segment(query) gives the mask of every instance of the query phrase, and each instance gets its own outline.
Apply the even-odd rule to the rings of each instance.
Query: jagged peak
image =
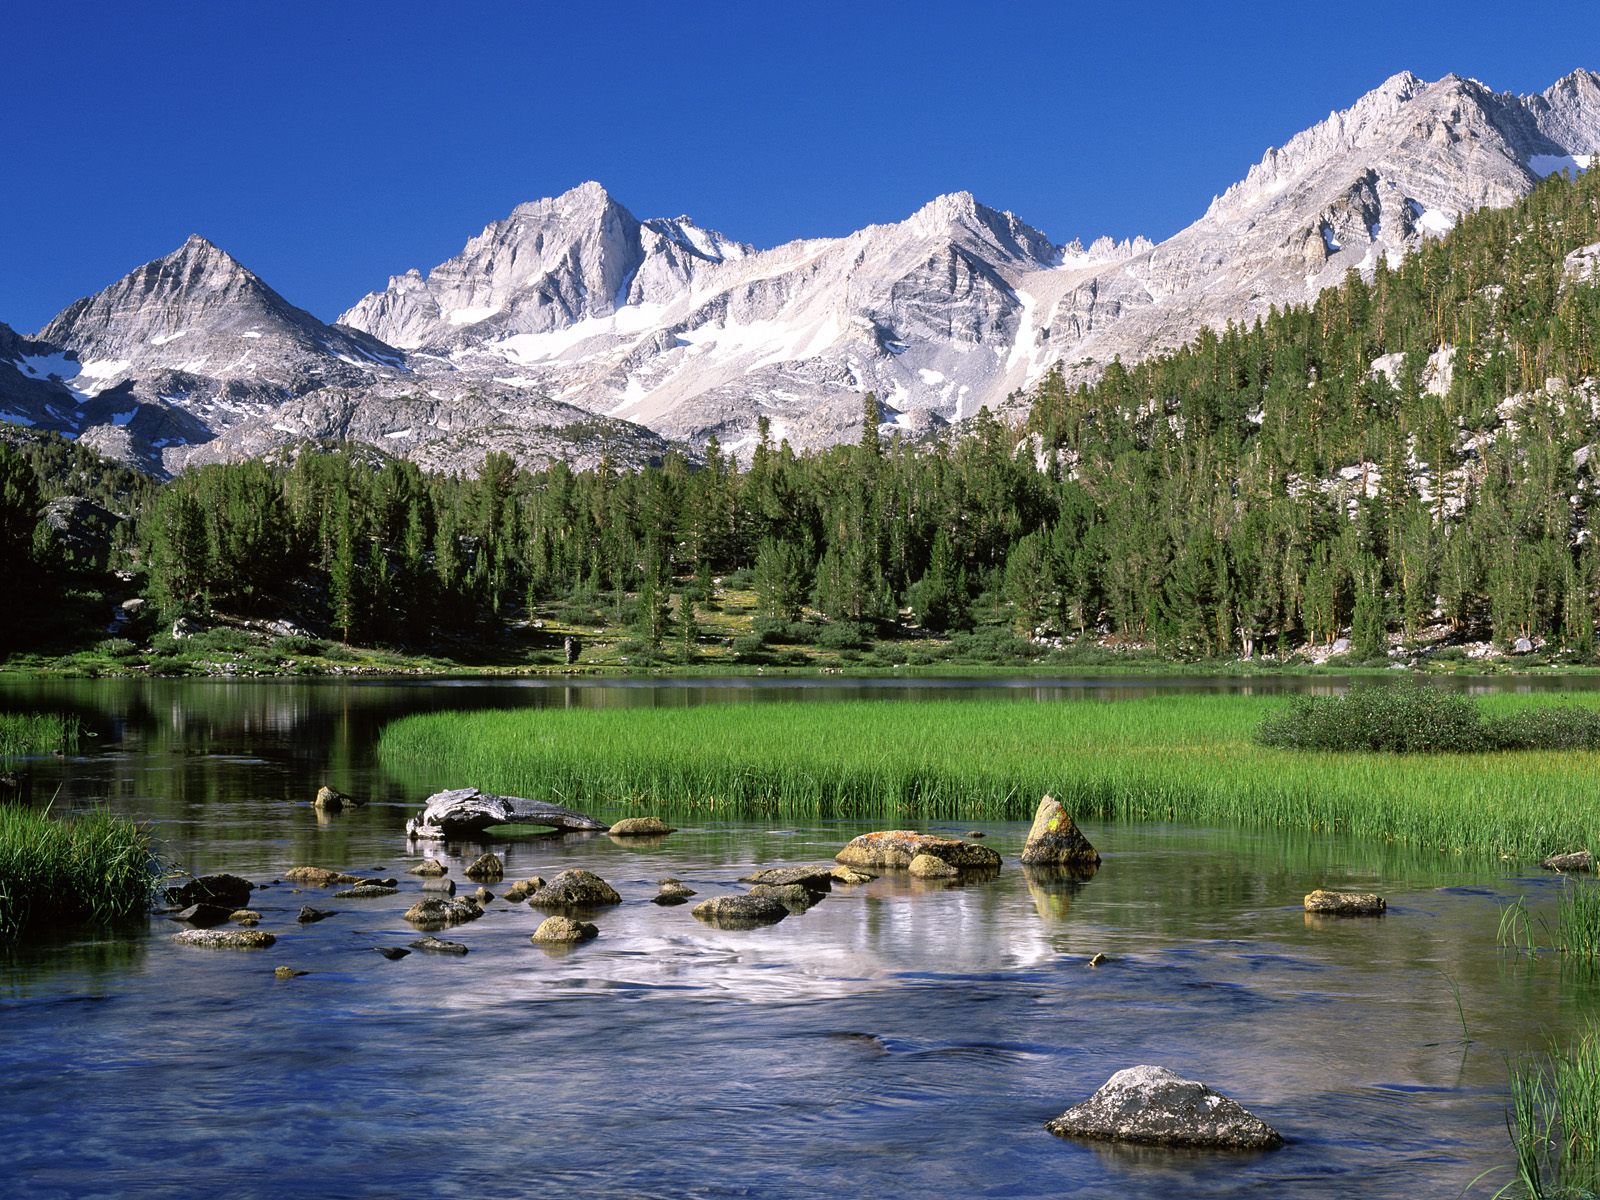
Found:
[[[975,216],[982,207],[970,191],[963,190],[940,195],[926,203],[912,215],[912,220],[935,221],[946,221],[966,219]]]
[[[602,184],[592,180],[583,182],[554,197],[542,198],[518,204],[512,211],[512,218],[547,217],[554,213],[587,210],[601,210],[618,204]]]

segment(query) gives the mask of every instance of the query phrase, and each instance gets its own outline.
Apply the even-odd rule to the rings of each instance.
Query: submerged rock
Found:
[[[909,873],[915,877],[932,879],[941,878],[954,878],[960,875],[959,869],[943,860],[927,853],[919,853],[912,858],[907,868]]]
[[[1360,916],[1371,916],[1384,914],[1387,904],[1382,896],[1372,893],[1353,893],[1319,889],[1304,896],[1304,907],[1307,912],[1331,915]]]
[[[1032,866],[1062,866],[1078,868],[1096,868],[1101,860],[1099,854],[1077,827],[1073,819],[1053,797],[1045,794],[1038,807],[1021,858],[1022,864]]]
[[[376,898],[395,895],[398,891],[397,887],[371,883],[364,883],[334,893],[334,898],[355,898],[359,899]]]
[[[609,832],[612,836],[663,836],[677,831],[657,817],[653,816],[626,818],[618,821],[610,827]]]
[[[752,894],[724,896],[708,899],[695,906],[691,912],[696,918],[719,928],[732,929],[747,929],[773,924],[789,916],[789,908],[773,895]]]
[[[469,953],[469,948],[461,943],[442,939],[429,935],[409,943],[412,949],[456,956],[464,956]]]
[[[411,951],[405,947],[393,946],[374,946],[374,950],[386,958],[392,961],[401,959],[409,955]]]
[[[174,941],[184,945],[208,948],[257,949],[273,946],[276,940],[274,934],[254,929],[188,929],[174,935]]]
[[[494,853],[485,853],[464,870],[464,875],[468,878],[476,881],[497,882],[504,878],[504,866],[502,860]]]
[[[565,916],[557,915],[544,919],[529,939],[536,943],[548,943],[569,944],[589,940],[597,936],[599,931],[595,924],[573,920]]]
[[[1257,1150],[1279,1147],[1284,1140],[1276,1131],[1235,1102],[1204,1085],[1159,1066],[1142,1065],[1116,1072],[1092,1097],[1045,1124],[1049,1131],[1059,1136],[1176,1147]]]
[[[337,914],[332,910],[321,910],[308,906],[303,906],[297,916],[297,921],[303,924],[316,923]]]
[[[532,894],[528,902],[534,908],[582,908],[612,905],[621,903],[621,897],[613,888],[597,875],[583,869],[568,869],[559,873]]]
[[[1594,867],[1594,856],[1589,849],[1571,852],[1554,854],[1545,859],[1540,865],[1546,869],[1564,873],[1574,873],[1592,871]]]
[[[835,868],[830,864],[812,864],[808,865],[764,868],[742,877],[741,881],[761,885],[779,886],[798,885],[815,892],[831,892]]]
[[[836,861],[847,866],[862,868],[905,868],[919,854],[928,854],[960,869],[994,870],[1001,866],[1001,858],[995,851],[965,842],[902,830],[873,832],[853,838],[836,856]]]
[[[274,977],[280,980],[285,980],[304,976],[310,973],[308,971],[292,968],[288,966],[279,966],[274,969]]]
[[[204,903],[226,906],[231,910],[245,906],[249,902],[252,886],[249,881],[231,874],[213,874],[193,878],[182,885],[167,888],[164,893],[167,903],[185,908],[195,904]]]

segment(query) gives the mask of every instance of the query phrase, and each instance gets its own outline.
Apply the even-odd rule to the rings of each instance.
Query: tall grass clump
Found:
[[[1485,714],[1470,697],[1420,683],[1391,685],[1371,684],[1357,686],[1343,696],[1301,697],[1263,721],[1255,736],[1262,745],[1302,751],[1356,751],[1378,753],[1448,753],[1463,754],[1523,750],[1600,750],[1600,712],[1574,705],[1544,705],[1501,714]]]
[[[0,713],[0,757],[46,753],[53,750],[76,751],[81,731],[81,725],[77,717],[50,712],[30,712],[26,713]]]
[[[155,877],[147,835],[133,823],[102,812],[71,819],[56,818],[41,810],[0,805],[0,939],[12,940],[25,931],[89,920],[108,921],[142,912],[148,902]]]
[[[1600,1029],[1591,1024],[1571,1048],[1513,1061],[1510,1070],[1511,1102],[1506,1121],[1515,1157],[1513,1182],[1496,1194],[1504,1196],[1521,1192],[1533,1200],[1595,1196],[1600,1188]]]
[[[664,709],[542,709],[413,715],[388,725],[380,735],[379,756],[386,768],[416,789],[471,785],[583,807],[785,819],[1024,820],[1048,791],[1080,817],[1150,820],[1338,832],[1420,847],[1527,857],[1594,841],[1593,795],[1600,789],[1600,754],[1591,751],[1439,753],[1413,756],[1371,752],[1313,753],[1259,745],[1254,732],[1282,703],[1262,696],[1188,696],[1028,703],[1015,700],[785,702]],[[1514,712],[1543,703],[1537,696],[1495,698],[1493,712]]]
[[[1577,883],[1568,881],[1558,900],[1556,927],[1556,947],[1563,952],[1594,962],[1600,961],[1600,887],[1590,883]]]

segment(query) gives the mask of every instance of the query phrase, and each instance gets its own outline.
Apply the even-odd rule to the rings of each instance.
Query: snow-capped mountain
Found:
[[[445,469],[472,469],[487,449],[510,449],[528,461],[644,461],[663,453],[669,439],[697,445],[713,434],[738,451],[750,448],[759,417],[800,448],[856,436],[864,392],[875,392],[889,427],[915,432],[1006,403],[1056,363],[1077,378],[1185,341],[1203,326],[1248,319],[1405,254],[1476,207],[1509,205],[1552,171],[1586,168],[1600,150],[1600,75],[1578,70],[1538,96],[1516,97],[1452,75],[1431,84],[1405,72],[1268,154],[1194,223],[1167,240],[1057,244],[1018,218],[960,193],[939,197],[902,221],[760,251],[682,218],[639,220],[595,182],[517,208],[426,274],[413,268],[361,300],[331,326],[294,307],[230,257],[199,237],[65,311],[31,340],[0,327],[0,418],[58,428],[104,448],[162,467],[262,453],[304,438],[355,438]]]

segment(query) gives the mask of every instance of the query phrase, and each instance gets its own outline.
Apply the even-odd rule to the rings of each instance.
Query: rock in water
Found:
[[[282,980],[290,979],[307,975],[309,972],[287,966],[279,966],[274,969],[275,978]]]
[[[835,868],[828,864],[785,867],[772,867],[758,870],[741,878],[743,882],[776,886],[796,884],[814,892],[829,892],[835,879]]]
[[[335,789],[324,785],[318,791],[313,802],[317,809],[328,812],[336,812],[343,809],[345,802],[345,797]]]
[[[432,876],[423,878],[421,887],[424,892],[442,894],[448,896],[454,896],[456,889],[455,882],[446,877],[438,876]]]
[[[1143,1065],[1116,1072],[1092,1097],[1045,1124],[1049,1131],[1059,1136],[1176,1147],[1258,1150],[1280,1147],[1284,1139],[1277,1132],[1234,1101],[1193,1080],[1186,1079],[1162,1067]]]
[[[1382,896],[1371,893],[1352,893],[1318,889],[1304,896],[1304,907],[1307,912],[1331,915],[1358,916],[1372,916],[1384,914],[1387,903]]]
[[[474,787],[441,792],[429,797],[422,813],[407,822],[407,833],[410,838],[436,840],[478,833],[492,825],[514,823],[546,826],[564,831],[607,831],[609,826],[584,814],[542,801],[486,794]]]
[[[297,922],[304,924],[315,923],[337,914],[332,910],[321,910],[308,906],[303,906],[297,916]]]
[[[908,870],[911,875],[921,878],[954,878],[960,875],[960,870],[941,859],[926,853],[918,853],[908,865]]]
[[[785,907],[791,915],[801,915],[825,898],[823,893],[813,891],[799,884],[758,884],[751,888],[750,896],[767,896],[775,899]]]
[[[448,867],[434,859],[429,858],[409,869],[407,873],[423,877],[437,877],[447,875]]]
[[[198,903],[172,915],[171,919],[185,922],[198,928],[209,928],[223,924],[233,919],[234,910],[224,906],[207,903]]]
[[[1045,795],[1039,804],[1021,858],[1023,865],[1048,866],[1065,866],[1091,869],[1100,865],[1100,856],[1077,827],[1073,819],[1053,797]]]
[[[180,886],[166,888],[165,897],[168,903],[182,907],[205,903],[227,906],[230,910],[242,907],[248,904],[252,887],[250,882],[240,877],[228,874],[214,874],[194,878]]]
[[[410,950],[404,947],[392,946],[376,946],[372,948],[391,961],[402,959],[410,954]]]
[[[1579,851],[1554,854],[1544,860],[1541,865],[1546,869],[1566,873],[1593,871],[1594,865],[1594,856],[1588,849]]]
[[[356,898],[360,899],[385,897],[395,895],[399,890],[395,887],[375,884],[361,884],[335,893],[333,898]]]
[[[557,915],[546,918],[537,928],[530,940],[536,943],[572,944],[594,938],[599,932],[597,926],[591,923],[576,921],[564,916]]]
[[[871,881],[875,876],[842,865],[832,869],[830,876],[833,881],[848,886],[857,886]]]
[[[673,906],[681,904],[697,893],[677,879],[669,877],[658,881],[659,891],[657,896],[652,899],[652,903],[661,906]]]
[[[469,953],[469,948],[461,943],[442,939],[429,935],[413,941],[410,945],[413,949],[430,952],[458,956],[464,956]]]
[[[623,818],[609,828],[609,833],[614,836],[662,836],[677,831],[656,816]]]
[[[364,877],[315,866],[301,866],[290,869],[284,876],[288,881],[310,887],[327,887],[339,885],[353,885],[365,882]]]
[[[789,908],[772,895],[753,894],[722,896],[708,899],[695,906],[692,911],[695,917],[715,927],[729,929],[747,929],[776,923],[789,915]]]
[[[464,871],[466,877],[476,881],[497,882],[504,877],[504,866],[502,860],[494,853],[484,853]]]
[[[600,877],[583,869],[568,869],[559,873],[532,894],[528,901],[530,907],[555,909],[564,908],[588,908],[621,903],[621,896]]]
[[[507,890],[504,895],[504,899],[510,903],[521,903],[545,884],[543,877],[533,876],[525,880],[514,883]]]
[[[189,929],[174,935],[174,940],[182,945],[210,948],[256,949],[269,947],[276,943],[275,936],[265,931],[250,929]]]
[[[474,920],[483,915],[483,909],[474,901],[467,898],[445,898],[430,896],[417,902],[403,914],[403,918],[423,929],[441,928]]]
[[[868,833],[852,839],[836,856],[836,861],[850,867],[865,868],[906,868],[917,854],[927,854],[940,859],[959,869],[996,870],[1001,866],[1001,857],[993,850],[952,839],[941,838],[909,831],[900,830]]]

